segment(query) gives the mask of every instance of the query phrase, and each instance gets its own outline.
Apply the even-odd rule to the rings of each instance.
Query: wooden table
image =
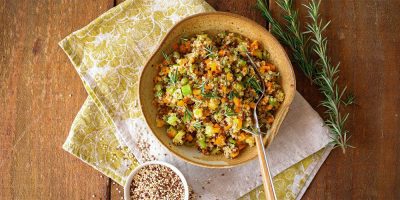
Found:
[[[119,199],[121,189],[90,167],[62,150],[61,146],[65,140],[71,124],[87,95],[77,74],[69,61],[57,44],[63,38],[72,32],[82,27],[118,3],[114,0],[63,1],[3,0],[0,4],[0,28],[1,32],[0,63],[0,199],[91,199]],[[400,55],[400,0],[324,0],[321,9],[324,17],[331,19],[332,23],[327,33],[329,40],[329,52],[334,63],[341,61],[341,72],[340,85],[347,85],[357,98],[357,104],[347,109],[352,113],[349,119],[348,128],[352,133],[351,144],[357,148],[348,150],[345,155],[339,150],[334,150],[321,169],[305,195],[304,199],[400,199],[400,67],[398,59]],[[239,13],[252,19],[263,25],[267,25],[255,7],[255,0],[207,0],[217,10]],[[317,107],[321,96],[317,89],[309,83],[297,69],[298,91],[322,114],[324,109]],[[303,0],[295,2],[304,20]],[[276,5],[272,3],[271,7],[276,15],[280,12]]]

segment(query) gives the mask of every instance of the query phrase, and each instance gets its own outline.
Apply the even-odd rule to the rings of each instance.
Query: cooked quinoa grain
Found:
[[[184,199],[184,189],[183,184],[179,176],[173,171],[169,168],[162,165],[153,164],[143,167],[133,178],[131,183],[130,194],[132,200],[144,199],[157,200],[168,200],[172,199],[177,200]]]
[[[253,41],[238,34],[224,32],[212,37],[206,34],[201,34],[188,38],[183,38],[173,46],[174,51],[169,54],[163,53],[165,60],[158,65],[158,74],[155,78],[154,92],[155,96],[154,102],[158,109],[158,115],[156,121],[158,127],[168,126],[166,133],[175,145],[182,145],[186,144],[196,146],[198,150],[204,154],[223,154],[228,158],[236,158],[244,148],[255,145],[255,140],[250,133],[253,129],[253,122],[252,111],[255,107],[255,102],[261,90],[261,84],[265,85],[266,91],[265,95],[258,107],[260,123],[264,132],[268,130],[274,121],[274,115],[284,100],[285,96],[280,83],[280,75],[276,67],[269,61],[269,54],[258,41]],[[254,71],[246,55],[248,51],[263,78],[262,82],[257,79]]]

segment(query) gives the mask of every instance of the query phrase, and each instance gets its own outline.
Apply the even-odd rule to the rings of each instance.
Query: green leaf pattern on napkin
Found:
[[[128,119],[140,119],[141,115],[138,107],[137,92],[139,71],[153,50],[172,25],[184,17],[197,13],[214,10],[203,0],[186,0],[176,1],[154,0],[128,0],[107,12],[82,29],[66,37],[59,43],[70,59],[81,78],[89,96],[73,122],[70,133],[63,147],[67,151],[119,183],[124,184],[126,176],[137,166],[137,162],[117,133],[115,124]],[[279,199],[294,199],[302,187],[309,174],[309,166],[317,162],[321,153],[317,153],[286,170],[274,178],[274,182]],[[263,188],[259,187],[242,198],[248,199],[257,199]]]

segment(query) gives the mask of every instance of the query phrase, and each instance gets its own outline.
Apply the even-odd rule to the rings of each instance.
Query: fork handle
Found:
[[[271,176],[269,168],[265,150],[263,141],[262,134],[259,134],[259,135],[255,137],[257,148],[260,165],[261,172],[263,180],[264,191],[266,199],[267,200],[276,200],[276,197],[275,192],[273,187],[272,176]]]

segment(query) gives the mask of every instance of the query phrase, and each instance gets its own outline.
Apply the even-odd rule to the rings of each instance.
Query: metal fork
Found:
[[[260,165],[263,181],[265,196],[267,200],[275,200],[277,199],[273,185],[272,177],[270,171],[263,140],[263,135],[260,129],[257,113],[257,107],[260,102],[264,96],[265,92],[265,84],[260,73],[257,68],[257,67],[252,59],[248,53],[246,51],[246,55],[250,61],[251,64],[255,72],[257,77],[261,84],[262,92],[256,102],[256,105],[253,111],[253,115],[255,123],[255,127],[257,132],[255,135],[255,137]]]

